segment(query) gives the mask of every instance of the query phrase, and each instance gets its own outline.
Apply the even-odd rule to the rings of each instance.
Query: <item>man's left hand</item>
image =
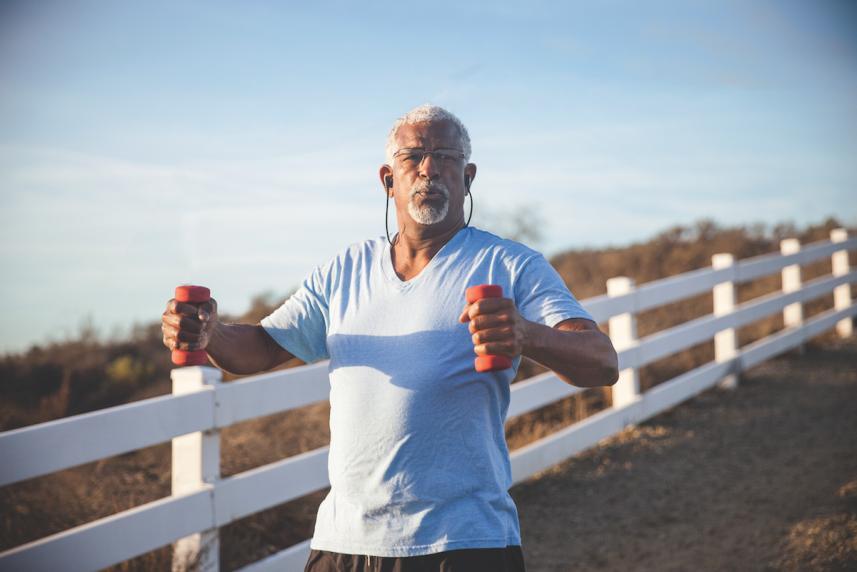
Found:
[[[504,298],[483,298],[465,307],[458,321],[464,323],[469,322],[469,330],[472,335],[475,353],[479,355],[503,355],[514,358],[522,354],[529,338],[529,322],[520,315],[512,299]]]

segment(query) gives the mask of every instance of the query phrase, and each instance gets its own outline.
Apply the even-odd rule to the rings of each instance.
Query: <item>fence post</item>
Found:
[[[713,289],[713,315],[722,316],[734,312],[736,301],[736,296],[734,280],[734,273],[732,273],[727,281],[716,284]],[[728,328],[715,333],[714,340],[715,362],[725,362],[731,360],[736,356],[738,348],[736,330],[732,328]],[[727,253],[719,253],[712,256],[712,268],[718,269],[734,267],[734,255]],[[738,382],[738,376],[733,372],[719,381],[718,386],[723,389],[736,389]]]
[[[801,269],[799,264],[793,264],[782,269],[782,289],[784,293],[794,292],[801,289]],[[801,301],[786,306],[783,311],[784,324],[785,328],[797,328],[803,325],[803,309]],[[800,243],[798,239],[786,239],[781,241],[781,254],[786,255],[794,254],[800,251]],[[797,350],[802,353],[805,350],[802,342]]]
[[[637,332],[636,317],[632,312],[615,315],[609,319],[609,335],[616,351],[619,352],[637,344]],[[637,368],[627,368],[620,371],[618,380],[612,387],[612,400],[614,408],[621,408],[639,399],[639,376]],[[615,277],[607,280],[606,284],[608,296],[615,297],[632,292],[634,288],[634,281],[627,277]]]
[[[172,495],[181,494],[197,490],[205,484],[214,484],[220,477],[220,437],[217,429],[180,436],[172,439]],[[219,568],[219,546],[218,529],[214,528],[190,535],[175,542],[173,546],[172,571],[177,572],[192,570],[206,572],[216,572]],[[198,391],[208,386],[215,386],[221,382],[222,374],[220,370],[211,367],[198,366],[172,369],[173,394],[178,395]]]
[[[849,273],[849,254],[848,250],[843,249],[832,254],[832,274],[835,276],[841,276]],[[834,310],[841,310],[850,307],[851,301],[850,284],[843,284],[834,288]],[[836,330],[839,336],[844,338],[852,336],[853,330],[852,318],[848,317],[836,323]],[[848,239],[847,229],[842,228],[831,230],[830,235],[831,241],[835,243],[844,242]]]

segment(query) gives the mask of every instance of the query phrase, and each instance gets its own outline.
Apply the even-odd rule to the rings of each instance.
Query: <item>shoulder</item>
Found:
[[[307,279],[317,287],[328,291],[345,281],[350,280],[351,275],[360,272],[373,263],[383,251],[383,244],[387,244],[385,239],[377,238],[355,242],[341,249],[324,262],[315,266]]]
[[[334,256],[333,261],[337,261],[341,263],[366,259],[372,259],[382,254],[387,243],[385,238],[380,237],[376,238],[363,240],[352,243],[342,249]]]
[[[544,259],[541,253],[517,241],[501,237],[487,231],[473,227],[469,227],[470,235],[470,242],[475,249],[503,261],[510,266],[520,267],[533,260]]]
[[[381,237],[373,239],[367,239],[352,243],[336,252],[328,261],[318,267],[328,272],[338,268],[349,267],[364,261],[372,260],[382,254],[386,240]]]

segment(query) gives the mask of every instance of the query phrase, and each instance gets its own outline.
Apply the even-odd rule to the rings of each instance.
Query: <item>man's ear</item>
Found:
[[[477,170],[477,166],[472,163],[468,163],[464,169],[465,183],[466,189],[469,193],[470,187],[476,175]]]
[[[393,187],[393,182],[392,169],[389,165],[383,164],[379,171],[379,176],[383,187],[388,197],[394,196],[393,195],[392,191]]]

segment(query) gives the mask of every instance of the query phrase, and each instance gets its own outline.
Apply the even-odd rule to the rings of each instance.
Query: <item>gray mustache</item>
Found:
[[[410,192],[410,197],[413,198],[417,193],[438,192],[442,194],[447,198],[449,197],[449,192],[444,183],[430,183],[423,180],[415,183]]]

